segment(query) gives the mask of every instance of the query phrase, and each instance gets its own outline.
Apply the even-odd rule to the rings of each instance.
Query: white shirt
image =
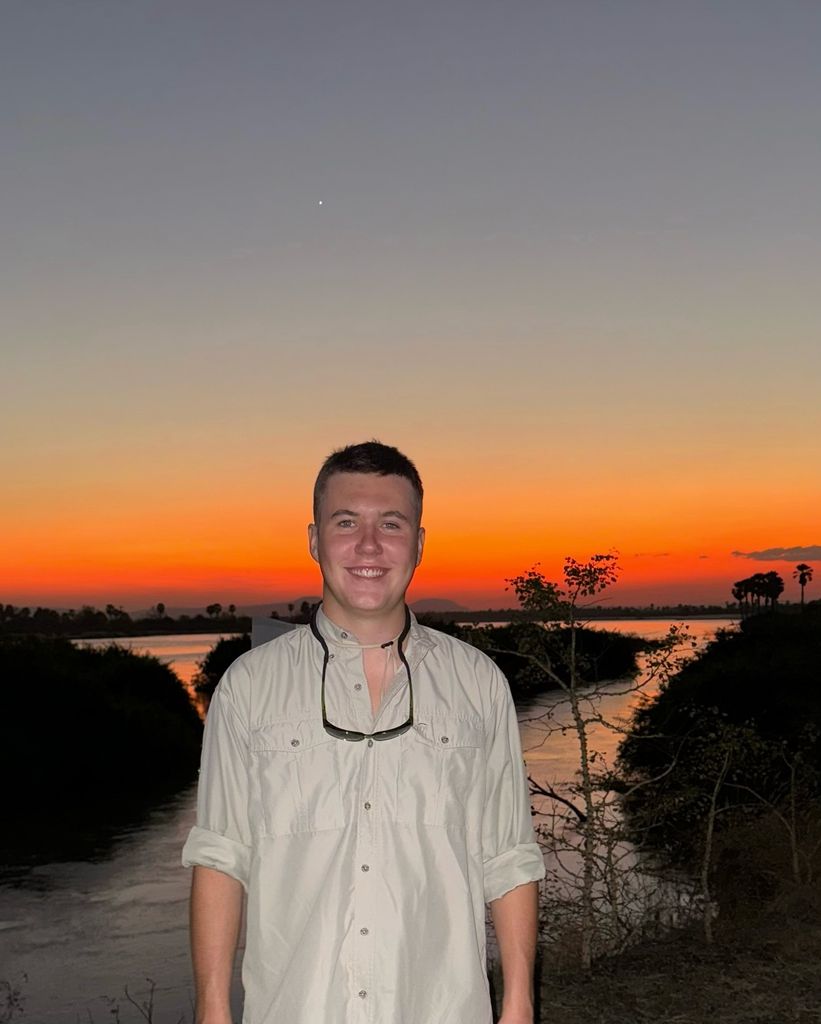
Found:
[[[211,701],[205,732],[196,824],[185,845],[182,863],[205,865],[236,877],[248,891],[246,950],[243,963],[244,1024],[491,1024],[486,966],[485,903],[544,875],[543,857],[534,837],[517,721],[506,680],[492,661],[473,647],[413,621],[405,646],[413,683],[415,725],[403,735],[382,741],[349,742],[331,737],[322,726],[319,700],[323,649],[307,627],[300,627],[242,656],[227,670]],[[372,712],[360,645],[319,611],[318,624],[331,653],[326,680],[327,716],[337,726],[370,732],[404,723],[408,712],[408,682],[404,666],[391,678],[375,718]]]

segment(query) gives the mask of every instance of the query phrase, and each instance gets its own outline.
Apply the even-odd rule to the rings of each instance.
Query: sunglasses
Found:
[[[328,734],[338,739],[354,742],[367,740],[378,741],[387,740],[405,733],[412,727],[414,719],[414,709],[411,671],[403,650],[403,643],[408,634],[411,624],[410,610],[405,606],[405,623],[402,631],[397,639],[397,653],[407,673],[409,693],[409,710],[407,720],[401,724],[391,728],[370,733],[342,728],[330,722],[327,716],[325,695],[326,673],[330,658],[328,646],[319,629],[316,622],[319,605],[312,612],[309,625],[312,633],[323,649],[323,662],[321,680],[321,710],[323,727]],[[385,647],[390,646],[390,642]]]

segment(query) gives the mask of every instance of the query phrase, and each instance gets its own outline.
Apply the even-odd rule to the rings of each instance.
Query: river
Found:
[[[180,849],[195,817],[195,791],[191,787],[157,808],[141,823],[118,830],[113,841],[85,860],[64,860],[35,865],[5,865],[0,880],[0,1019],[22,1024],[136,1024],[147,1017],[126,999],[125,986],[138,1003],[147,1002],[154,982],[152,1024],[189,1024],[193,1021],[188,953],[187,920],[188,872],[179,866]],[[556,697],[549,695],[518,710],[529,771],[537,781],[556,785],[572,777],[578,762],[574,736],[554,731],[545,743],[545,712],[552,712]],[[187,688],[198,663],[218,639],[215,635],[133,638],[116,641],[155,655],[171,665]],[[671,622],[662,620],[613,620],[593,625],[651,637],[663,636]],[[732,625],[731,620],[692,620],[689,631],[700,644],[710,639],[717,628]],[[626,715],[635,696],[616,687],[606,699],[608,715]],[[594,741],[601,754],[612,759],[618,739],[602,729],[595,732]],[[4,1016],[4,981],[19,993],[20,1009]],[[239,984],[234,995],[239,1009]],[[561,710],[552,715],[561,723]]]

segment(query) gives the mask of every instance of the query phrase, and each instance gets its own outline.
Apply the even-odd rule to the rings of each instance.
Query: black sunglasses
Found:
[[[360,731],[345,729],[335,725],[328,720],[326,711],[325,690],[326,671],[330,658],[327,644],[320,632],[316,622],[319,605],[317,605],[312,612],[309,623],[311,631],[323,649],[323,661],[321,683],[321,701],[322,723],[324,730],[336,738],[353,742],[365,740],[386,740],[402,734],[409,730],[413,724],[413,696],[411,671],[403,650],[403,643],[409,632],[411,624],[410,610],[405,606],[405,624],[397,640],[397,653],[407,673],[409,692],[409,715],[405,722],[397,726],[372,733],[365,733]]]

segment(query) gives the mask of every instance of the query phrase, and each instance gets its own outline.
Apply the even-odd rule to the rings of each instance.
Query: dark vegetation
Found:
[[[153,799],[193,779],[199,757],[202,724],[177,676],[156,658],[137,654],[113,645],[103,649],[78,648],[66,639],[27,637],[0,641],[0,674],[4,695],[3,713],[0,717],[0,776],[5,780],[4,799],[13,820],[53,825],[62,815],[74,822],[117,814],[134,799]]]
[[[542,1020],[560,1018],[567,1024],[623,1024],[624,1020],[697,1024],[713,1019],[728,1024],[782,1024],[821,1021],[821,673],[821,604],[813,602],[799,615],[768,611],[762,594],[761,613],[745,618],[738,632],[725,632],[672,676],[655,697],[638,708],[631,732],[621,746],[620,766],[627,782],[644,782],[624,808],[635,839],[655,863],[672,863],[703,882],[700,916],[679,929],[654,931],[650,921],[646,938],[620,954],[597,961],[593,974],[583,974],[559,961],[545,966],[542,981]]]
[[[521,622],[499,627],[486,626],[479,630],[461,630],[464,638],[485,650],[508,678],[515,701],[524,701],[538,693],[557,688],[557,684],[541,668],[538,662],[549,663],[559,677],[569,682],[568,654],[570,647],[570,629],[561,625],[544,626],[530,622]],[[631,675],[637,671],[636,655],[648,647],[647,641],[635,636],[578,626],[575,631],[577,668],[582,683],[590,685]],[[524,650],[533,657],[521,657]]]
[[[210,699],[220,679],[229,666],[242,654],[251,649],[251,634],[245,633],[240,635],[220,639],[211,649],[201,663],[198,671],[193,680],[196,690]]]
[[[808,605],[802,615],[760,614],[744,619],[738,631],[720,633],[702,654],[683,666],[653,701],[638,708],[631,732],[621,746],[621,763],[628,776],[659,780],[644,786],[637,801],[626,808],[641,830],[644,840],[682,863],[692,862],[702,854],[704,813],[717,786],[716,823],[718,834],[751,818],[780,810],[794,814],[793,803],[809,811],[821,794],[821,605]]]

